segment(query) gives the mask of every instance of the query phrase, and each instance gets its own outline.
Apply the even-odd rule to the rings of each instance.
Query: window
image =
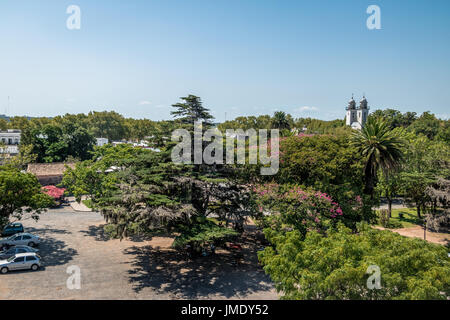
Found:
[[[38,259],[36,257],[32,256],[27,256],[26,259],[26,261],[35,261]]]
[[[31,239],[31,236],[29,236],[25,235],[24,237],[23,235],[23,240],[27,240]]]
[[[21,248],[16,250],[18,251],[15,253],[25,253],[28,251],[25,249]]]
[[[25,257],[19,257],[15,259],[14,262],[16,263],[20,262],[24,262],[25,261]]]
[[[22,236],[18,236],[14,238],[13,241],[18,241],[22,240]]]

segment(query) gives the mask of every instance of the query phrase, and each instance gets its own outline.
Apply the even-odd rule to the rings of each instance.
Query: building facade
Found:
[[[21,136],[21,131],[19,130],[13,129],[9,129],[5,131],[0,131],[0,154],[5,157],[13,156],[19,153],[19,147]]]
[[[18,145],[20,144],[21,132],[20,130],[13,129],[9,129],[5,131],[0,131],[0,142],[5,145]]]
[[[354,129],[361,130],[364,126],[367,120],[369,112],[369,108],[367,100],[364,95],[363,98],[360,102],[359,107],[356,107],[356,103],[352,95],[351,101],[350,100],[346,109],[347,113],[346,114],[346,124],[350,126]]]

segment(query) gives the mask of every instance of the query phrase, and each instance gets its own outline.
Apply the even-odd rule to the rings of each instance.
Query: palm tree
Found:
[[[365,180],[365,186],[364,193],[369,194],[373,197],[375,187],[376,183],[377,171],[381,169],[387,180],[391,173],[397,170],[403,158],[403,152],[405,143],[401,136],[401,131],[395,130],[390,130],[388,124],[380,118],[369,117],[367,122],[361,131],[355,130],[352,134],[352,145],[362,154],[365,159],[365,166],[364,170]]]
[[[281,129],[279,130],[285,129],[289,129],[290,127],[290,125],[288,117],[285,112],[281,111],[276,111],[278,112],[275,112],[273,117],[272,120],[272,128]]]

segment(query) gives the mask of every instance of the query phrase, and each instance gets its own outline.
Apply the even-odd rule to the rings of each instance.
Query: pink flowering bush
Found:
[[[266,227],[273,230],[287,230],[298,229],[303,235],[309,230],[315,230],[322,232],[331,226],[336,224],[339,219],[343,216],[343,211],[339,205],[328,194],[308,189],[303,189],[298,186],[288,186],[272,183],[255,186],[253,190],[256,198],[257,210],[265,215],[265,219]]]

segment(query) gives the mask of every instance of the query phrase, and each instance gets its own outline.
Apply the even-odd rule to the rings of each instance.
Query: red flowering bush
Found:
[[[272,230],[287,230],[298,229],[303,235],[309,230],[316,230],[320,232],[335,224],[343,216],[343,212],[338,203],[334,202],[332,198],[325,193],[319,192],[309,189],[305,190],[298,186],[280,185],[273,183],[255,186],[253,190],[255,194],[257,210],[266,216],[265,221],[267,227]]]

